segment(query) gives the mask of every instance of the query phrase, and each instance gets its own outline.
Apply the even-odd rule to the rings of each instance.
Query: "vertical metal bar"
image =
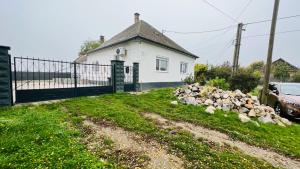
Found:
[[[74,64],[74,82],[75,92],[75,96],[77,96],[77,73],[76,66],[76,62],[72,63]]]
[[[45,63],[45,59],[43,63],[44,71],[43,77],[44,75],[43,79],[44,78],[43,82],[44,80],[44,90],[45,88],[45,80],[46,82],[45,75],[45,66],[46,68]]]
[[[49,75],[48,76],[49,80],[48,78],[49,87],[47,88],[51,88],[50,79],[51,79],[50,75],[51,71],[50,68],[51,70],[50,65],[51,61],[49,61],[51,60],[47,61],[49,66],[48,67],[49,70],[48,71]]]
[[[34,61],[35,63],[34,57],[32,61],[33,63],[33,71],[32,76],[33,76],[32,80],[33,84],[33,89],[35,89],[35,83],[34,79],[35,81],[34,74],[35,76],[34,71]]]
[[[54,82],[54,88],[56,88],[56,62],[53,62],[54,72],[53,76]]]
[[[39,90],[40,88],[40,61],[38,60],[37,59],[38,63],[38,72],[39,86]]]
[[[26,80],[27,85],[27,89],[29,89],[29,82],[28,73],[29,75],[28,68],[28,64],[29,60],[27,55],[26,63],[27,61],[26,66],[27,64],[26,73],[26,78],[27,82]]]
[[[22,90],[23,88],[23,61],[21,56],[21,86],[20,84],[21,88]]]
[[[15,87],[15,92],[17,92],[17,74],[16,63],[16,59],[14,56],[14,73]]]

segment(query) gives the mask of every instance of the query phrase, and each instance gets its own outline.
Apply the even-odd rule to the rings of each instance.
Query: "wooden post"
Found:
[[[269,83],[271,68],[272,60],[273,48],[275,35],[276,25],[278,13],[280,0],[275,0],[275,2],[273,12],[272,22],[270,34],[269,43],[268,53],[266,65],[264,79],[264,81],[262,93],[262,97],[261,102],[265,104],[267,104],[268,87]]]
[[[239,60],[239,56],[240,50],[241,40],[243,28],[243,23],[239,23],[238,26],[236,38],[236,41],[234,54],[233,61],[232,66],[233,64],[232,71],[232,76],[236,74],[238,69]]]

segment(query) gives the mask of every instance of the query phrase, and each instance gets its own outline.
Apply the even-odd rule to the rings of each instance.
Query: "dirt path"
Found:
[[[147,142],[143,141],[139,136],[131,132],[129,132],[117,127],[112,127],[105,125],[100,125],[96,124],[88,120],[84,120],[84,126],[90,128],[94,131],[96,135],[98,135],[110,138],[114,143],[116,147],[115,148],[119,150],[129,150],[135,152],[141,152],[148,156],[150,159],[149,163],[147,164],[145,168],[154,169],[179,169],[183,168],[183,161],[179,158],[173,155],[168,153],[162,146],[157,143],[153,141]]]
[[[197,138],[202,138],[206,140],[221,144],[225,144],[229,145],[233,147],[237,147],[239,150],[245,154],[249,155],[256,158],[262,159],[268,162],[274,166],[277,167],[285,168],[290,169],[299,169],[300,167],[300,162],[286,157],[275,152],[268,150],[263,149],[255,146],[252,146],[240,141],[235,141],[233,140],[227,135],[211,129],[204,128],[200,126],[185,122],[178,122],[170,121],[164,118],[159,115],[150,113],[144,113],[143,115],[147,118],[149,118],[155,120],[161,127],[166,128],[171,128],[178,127],[183,129],[191,133]]]

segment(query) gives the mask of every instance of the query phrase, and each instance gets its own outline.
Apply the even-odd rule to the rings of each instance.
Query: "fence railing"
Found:
[[[59,88],[87,87],[96,86],[107,86],[111,85],[111,65],[88,64],[69,62],[49,60],[32,58],[15,57],[13,67],[14,65],[13,79],[15,83],[13,88],[20,90],[40,89]]]
[[[124,84],[132,84],[133,82],[133,67],[131,66],[124,66]]]

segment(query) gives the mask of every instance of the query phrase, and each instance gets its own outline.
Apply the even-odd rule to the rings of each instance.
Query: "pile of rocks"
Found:
[[[242,122],[247,122],[252,121],[251,118],[258,117],[258,121],[262,123],[272,123],[277,124],[281,126],[291,125],[290,121],[277,115],[273,108],[260,104],[258,98],[249,94],[243,94],[240,90],[230,91],[226,91],[214,87],[206,86],[201,86],[197,83],[191,85],[187,85],[177,89],[174,94],[181,102],[185,104],[198,105],[203,105],[207,106],[205,112],[213,114],[217,108],[226,112],[228,111],[239,112],[239,117]]]

